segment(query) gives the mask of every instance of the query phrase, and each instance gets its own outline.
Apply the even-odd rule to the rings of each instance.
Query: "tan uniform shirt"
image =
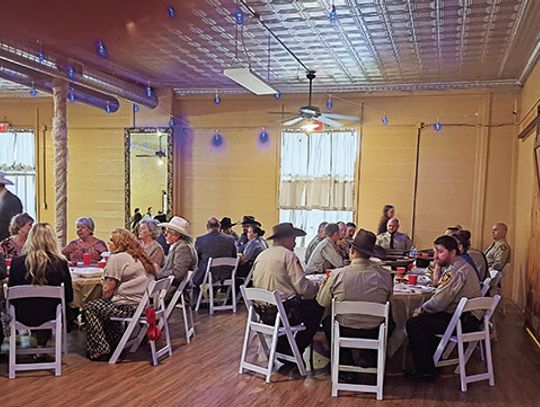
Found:
[[[391,245],[392,236],[389,232],[385,232],[377,236],[376,244],[383,247],[385,249],[390,249],[404,251],[410,251],[412,246],[412,242],[408,236],[408,235],[398,232],[393,233],[393,248]]]
[[[488,267],[496,270],[500,271],[504,268],[505,264],[510,262],[511,249],[508,243],[505,239],[501,239],[493,242],[489,248],[487,249],[485,253],[488,264]]]
[[[299,259],[293,252],[281,246],[272,246],[260,254],[254,262],[253,271],[253,286],[271,291],[277,290],[284,300],[299,295],[305,299],[313,299],[317,293],[319,286],[317,282],[306,278]]]
[[[363,301],[383,304],[390,300],[393,292],[393,286],[391,274],[378,263],[365,259],[354,259],[349,266],[333,270],[330,276],[322,285],[317,296],[317,300],[320,305],[326,307],[331,306],[332,298],[336,298],[337,301]],[[342,315],[337,317],[341,325],[352,328],[359,329],[369,329],[376,328],[383,320],[377,317],[360,315]]]
[[[316,247],[322,240],[322,238],[318,235],[316,235],[310,242],[307,247],[305,251],[305,264],[307,264],[313,252]]]
[[[111,300],[115,304],[121,304],[137,306],[141,300],[149,283],[154,277],[146,273],[143,265],[140,261],[135,260],[129,253],[121,252],[111,255],[104,270],[103,277],[117,280],[118,284],[115,292]]]
[[[329,237],[325,237],[315,248],[310,258],[306,268],[306,272],[311,273],[322,273],[326,270],[341,267],[343,266],[343,259],[333,241]]]
[[[421,307],[423,312],[435,314],[440,312],[453,313],[462,297],[473,298],[480,297],[480,281],[473,267],[465,260],[461,257],[457,257],[453,263],[447,267],[445,272],[439,283],[433,296],[425,303]]]

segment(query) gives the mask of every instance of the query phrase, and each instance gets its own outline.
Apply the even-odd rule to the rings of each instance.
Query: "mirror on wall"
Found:
[[[172,155],[172,130],[168,128],[128,128],[125,132],[125,178],[126,182],[125,219],[126,227],[130,230],[136,230],[137,220],[146,217],[156,217],[163,221],[170,216],[172,205],[172,166],[173,162]],[[136,215],[136,208],[139,214]]]

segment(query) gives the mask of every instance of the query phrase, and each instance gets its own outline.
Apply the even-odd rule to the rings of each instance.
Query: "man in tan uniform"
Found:
[[[340,239],[340,233],[338,225],[334,223],[329,223],[325,228],[325,237],[315,248],[306,267],[306,273],[323,273],[328,269],[332,269],[340,267],[343,265],[343,259],[340,253],[337,243]]]
[[[409,252],[412,246],[412,242],[410,238],[406,234],[398,232],[400,224],[398,218],[391,218],[387,224],[387,231],[377,236],[376,244],[382,247],[387,250],[397,250],[405,252]]]
[[[393,290],[392,275],[379,264],[368,259],[375,253],[373,253],[376,237],[373,233],[361,228],[352,242],[349,254],[351,261],[350,265],[332,271],[321,287],[317,296],[317,302],[324,307],[330,307],[333,297],[338,301],[361,301],[379,303],[383,304],[390,300]],[[344,316],[338,316],[341,332],[344,336],[370,338],[374,339],[378,337],[379,326],[383,320],[377,317],[357,315]],[[360,356],[365,359],[366,365],[373,365],[377,353],[367,351]],[[331,319],[330,315],[322,321],[327,338],[331,341]],[[340,363],[352,364],[352,356],[350,350],[345,348],[341,352],[343,359]]]
[[[307,264],[316,246],[325,238],[325,234],[324,232],[325,228],[328,223],[329,222],[324,221],[319,225],[317,234],[310,242],[307,247],[305,251],[305,264]]]
[[[506,224],[502,223],[497,223],[492,228],[492,234],[493,242],[486,251],[485,254],[489,269],[494,269],[500,271],[504,268],[505,264],[510,262],[511,248],[506,240],[507,230]]]
[[[295,245],[295,238],[306,234],[303,230],[296,228],[290,223],[282,223],[274,226],[272,235],[267,239],[274,239],[274,245],[259,254],[253,265],[253,286],[271,291],[277,291],[284,301],[284,306],[291,325],[304,323],[306,329],[297,333],[295,338],[301,354],[311,342],[318,328],[322,316],[323,308],[314,300],[319,288],[319,283],[306,278],[299,259],[293,252]],[[275,307],[260,307],[260,315],[264,322],[273,325],[275,321]],[[277,350],[281,353],[292,354],[286,336],[281,336],[278,341]]]
[[[417,315],[407,321],[407,332],[411,350],[417,371],[405,374],[407,378],[422,381],[428,381],[435,378],[436,372],[432,358],[438,343],[437,334],[443,334],[446,329],[461,298],[473,298],[480,297],[480,282],[478,276],[471,265],[459,255],[458,242],[451,236],[441,236],[434,241],[435,261],[447,269],[446,270],[433,296],[417,311]],[[470,313],[465,313],[462,318],[463,328],[465,332],[473,330],[477,328],[481,315],[476,316]]]

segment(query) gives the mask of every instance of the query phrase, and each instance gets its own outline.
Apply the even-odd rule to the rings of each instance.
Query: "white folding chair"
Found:
[[[181,309],[183,317],[185,333],[187,343],[190,343],[190,338],[195,335],[195,330],[192,309],[186,301],[184,292],[188,284],[191,282],[194,272],[190,270],[186,275],[177,288],[165,312],[165,319],[169,319],[175,308]],[[163,325],[161,322],[160,329]],[[189,321],[188,318],[188,311],[189,313]]]
[[[482,297],[470,299],[464,298],[461,299],[445,332],[444,335],[436,335],[442,338],[433,356],[433,362],[436,367],[440,367],[458,364],[455,372],[460,374],[461,391],[467,391],[467,384],[483,380],[488,380],[490,386],[495,386],[491,349],[490,326],[490,320],[500,300],[500,296],[497,295],[492,298],[488,297]],[[482,343],[484,351],[487,368],[487,372],[468,376],[466,374],[466,365],[478,343]],[[464,312],[480,311],[484,312],[479,329],[473,332],[464,333],[462,329],[461,317]],[[449,359],[449,353],[446,348],[453,348],[457,345],[458,351],[458,357],[453,359]],[[466,351],[464,348],[464,343],[468,343]]]
[[[484,297],[489,293],[491,285],[491,277],[487,277],[482,283],[481,281],[481,296]]]
[[[337,397],[340,390],[345,391],[351,391],[375,393],[378,400],[383,400],[383,389],[388,331],[389,311],[390,307],[389,302],[383,304],[355,301],[345,301],[339,302],[333,299],[332,304],[332,314],[331,318],[332,326],[332,351],[331,366],[332,396]],[[362,315],[366,315],[383,318],[383,322],[379,325],[379,333],[377,339],[372,339],[352,337],[345,337],[340,334],[340,325],[336,318],[339,315],[352,315],[350,314]],[[363,368],[359,366],[344,365],[340,364],[340,348],[361,349],[369,349],[377,351],[377,367]],[[339,383],[339,371],[376,374],[377,376],[377,385],[364,385],[344,383]]]
[[[258,373],[266,376],[266,383],[270,383],[273,368],[276,358],[278,358],[296,363],[299,371],[302,376],[306,376],[306,369],[301,355],[294,338],[297,332],[305,330],[304,324],[290,326],[279,292],[275,291],[271,292],[267,290],[256,288],[246,288],[242,285],[240,288],[244,299],[248,308],[248,313],[241,357],[239,374],[243,374],[244,369]],[[268,359],[268,363],[267,367],[261,366],[246,361],[247,354],[252,333],[256,334],[260,341],[261,346],[265,353]],[[277,311],[274,326],[265,324],[254,309],[254,302],[276,307]],[[285,335],[287,337],[293,356],[287,355],[276,351],[278,338]],[[265,336],[271,337],[271,344],[269,349]]]
[[[206,288],[208,291],[209,312],[212,316],[216,310],[228,310],[232,309],[235,314],[237,308],[236,293],[236,272],[238,268],[240,258],[223,257],[221,258],[209,258],[204,278],[201,285],[196,307],[196,311],[198,311],[203,300],[203,293]],[[232,268],[231,273],[231,277],[223,280],[223,283],[219,280],[214,280],[212,269],[218,267],[224,267],[224,266]],[[223,300],[221,305],[215,305],[214,300],[214,288],[223,286],[227,287],[225,298]],[[227,302],[232,293],[232,305],[226,305]]]
[[[6,304],[6,309],[9,315],[10,321],[9,356],[9,378],[15,378],[17,371],[43,370],[54,369],[56,377],[61,375],[62,353],[62,347],[67,352],[65,312],[65,298],[64,283],[59,286],[48,286],[26,285],[9,287],[4,283],[4,293]],[[16,299],[45,298],[58,299],[60,303],[57,305],[55,319],[46,322],[38,326],[28,326],[16,320],[15,306],[11,302]],[[55,335],[55,346],[47,348],[31,348],[17,349],[16,345],[17,333],[18,330],[39,330],[51,330]],[[54,362],[36,363],[17,363],[16,356],[26,354],[50,354],[55,353]]]
[[[169,327],[165,315],[166,307],[165,309],[164,299],[175,277],[171,276],[165,279],[151,281],[148,285],[145,293],[134,313],[131,317],[111,317],[110,320],[120,322],[127,324],[125,331],[110,359],[108,364],[115,364],[125,348],[130,347],[130,352],[135,352],[140,345],[147,331],[148,325],[144,312],[147,307],[153,303],[155,310],[156,324],[162,327],[162,333],[164,336],[165,346],[157,351],[155,341],[149,340],[151,350],[153,366],[156,366],[159,362],[159,358],[166,354],[172,357],[172,349],[170,341]],[[137,326],[140,329],[136,330]]]

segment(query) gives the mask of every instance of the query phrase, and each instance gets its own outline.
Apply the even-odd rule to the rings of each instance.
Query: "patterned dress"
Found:
[[[21,255],[21,249],[16,246],[13,242],[12,237],[8,237],[6,238],[0,242],[0,249],[3,253],[6,258],[15,258]]]
[[[81,239],[74,240],[67,245],[62,252],[67,258],[71,262],[79,262],[83,261],[83,254],[89,254],[91,259],[91,263],[95,263],[99,262],[102,253],[108,251],[107,246],[105,242],[101,240],[96,238],[91,246],[86,248],[83,247],[83,243]]]

